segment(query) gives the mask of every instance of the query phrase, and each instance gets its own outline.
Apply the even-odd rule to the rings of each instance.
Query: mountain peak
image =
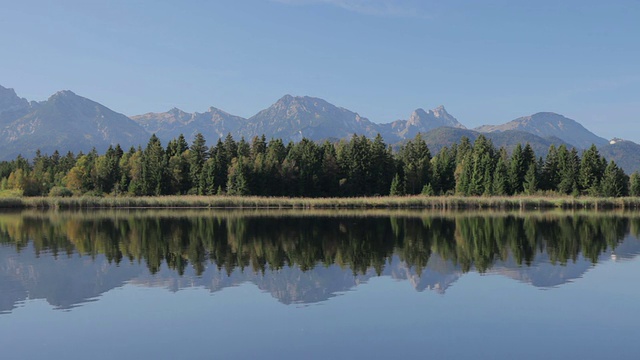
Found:
[[[576,121],[559,114],[552,112],[539,112],[532,115],[521,117],[501,125],[486,125],[476,128],[477,131],[484,132],[490,132],[516,130],[528,132],[545,138],[552,137],[556,137],[572,145],[583,149],[587,148],[592,144],[596,144],[597,146],[606,145],[609,141],[594,134],[588,130],[582,125]]]
[[[70,90],[62,90],[58,91],[50,97],[73,97],[77,96],[75,93]]]
[[[421,108],[416,109],[411,115],[407,123],[408,126],[414,126],[422,128],[418,131],[426,131],[437,127],[444,126],[460,128],[466,128],[461,124],[459,123],[457,119],[449,114],[442,104],[435,109],[426,111]]]
[[[17,111],[26,109],[29,107],[29,103],[26,99],[18,97],[14,89],[0,86],[0,113],[7,111]]]
[[[437,117],[443,117],[450,116],[443,105],[439,105],[439,106],[432,110],[432,111],[436,116]]]
[[[288,104],[292,102],[295,98],[291,95],[290,94],[286,94],[280,98],[276,103],[277,104]]]
[[[180,115],[187,114],[184,111],[176,107],[172,107],[167,113],[178,116]]]

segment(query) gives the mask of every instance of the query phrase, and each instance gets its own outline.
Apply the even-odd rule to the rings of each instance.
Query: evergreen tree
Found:
[[[559,175],[559,167],[558,152],[556,147],[552,144],[549,148],[548,152],[543,165],[541,169],[541,175],[540,188],[544,190],[556,190],[560,182]]]
[[[607,165],[605,160],[600,155],[595,145],[592,145],[591,147],[583,152],[580,164],[578,183],[580,190],[584,193],[588,193],[592,195],[597,195],[600,187],[600,182],[604,174],[604,171]]]
[[[508,169],[506,165],[505,160],[500,156],[497,163],[493,181],[493,194],[500,196],[508,195],[509,191],[509,184]]]
[[[536,162],[532,162],[529,167],[525,175],[523,186],[525,194],[530,195],[534,195],[538,188],[538,180],[537,167]]]
[[[457,164],[456,169],[456,194],[464,196],[468,196],[471,195],[471,184],[473,172],[473,164],[472,155],[469,151],[466,156]]]
[[[160,141],[154,134],[151,137],[143,154],[142,161],[142,192],[147,195],[159,195],[164,194],[166,188],[165,183],[166,160],[165,153]]]
[[[320,181],[321,195],[330,197],[339,195],[339,180],[341,177],[335,147],[329,141],[325,141],[322,147],[322,168]]]
[[[559,183],[557,189],[560,193],[567,194],[571,194],[578,191],[578,176],[580,169],[580,161],[577,150],[573,147],[570,152],[565,145],[561,145],[558,149],[558,175]]]
[[[266,142],[266,138],[264,134],[260,137],[256,136],[252,139],[251,150],[250,149],[251,154],[251,159],[254,160],[260,154],[264,155],[266,152],[267,143]]]
[[[632,196],[636,197],[640,196],[640,173],[637,171],[631,174],[629,187],[630,191],[630,196]]]
[[[414,139],[407,142],[400,150],[397,157],[402,161],[403,169],[405,180],[405,191],[409,194],[417,194],[422,190],[423,186],[431,181],[431,155],[426,143],[422,138],[419,132]]]
[[[395,169],[392,155],[385,144],[382,135],[378,134],[370,146],[371,167],[368,173],[367,180],[371,185],[371,189],[367,192],[370,194],[377,195],[385,194],[390,185],[395,172]]]
[[[238,196],[247,195],[250,193],[246,173],[246,168],[242,157],[232,159],[232,164],[230,165],[229,170],[227,188],[227,193],[230,195],[234,195]]]
[[[390,196],[403,196],[406,194],[405,190],[404,181],[400,175],[396,173],[392,181],[390,191]]]
[[[189,176],[191,180],[192,186],[191,192],[202,195],[204,192],[205,185],[203,175],[203,167],[208,155],[208,148],[206,145],[206,141],[204,137],[201,133],[196,133],[188,154],[189,170]]]
[[[237,144],[237,157],[238,157],[242,156],[246,158],[250,158],[251,152],[250,146],[246,140],[242,136],[240,140]]]
[[[521,144],[518,143],[511,156],[509,168],[509,182],[511,194],[515,194],[519,193],[523,191],[522,185],[526,171],[524,158],[523,157],[523,150]]]
[[[601,184],[601,195],[607,197],[612,197],[629,196],[629,178],[622,169],[620,169],[614,161],[610,161],[606,168],[605,168]]]

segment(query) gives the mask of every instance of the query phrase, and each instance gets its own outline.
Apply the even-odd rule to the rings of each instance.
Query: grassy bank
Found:
[[[8,197],[0,198],[0,208],[22,209],[27,208],[60,209],[126,208],[247,208],[300,209],[429,209],[521,209],[525,210],[544,209],[590,209],[597,210],[620,209],[640,209],[640,198],[554,197],[526,196],[502,197],[433,197],[417,196],[395,197],[321,198],[240,197],[228,196],[163,196],[161,197],[71,197],[67,198],[45,197]]]

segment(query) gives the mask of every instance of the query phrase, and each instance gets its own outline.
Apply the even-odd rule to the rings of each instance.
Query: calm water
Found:
[[[438,358],[565,359],[640,358],[640,332],[640,214],[547,213],[303,212],[145,211],[110,212],[28,212],[0,214],[0,359],[143,359],[258,358],[269,359]]]

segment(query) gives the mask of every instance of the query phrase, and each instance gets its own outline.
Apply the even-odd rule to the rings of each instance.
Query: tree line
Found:
[[[31,162],[19,155],[15,160],[0,162],[0,190],[16,190],[27,196],[115,195],[142,196],[181,195],[214,195],[218,194],[302,197],[342,197],[422,194],[427,195],[494,196],[544,194],[564,194],[615,197],[626,196],[640,196],[640,176],[637,172],[629,176],[613,161],[607,162],[599,153],[595,145],[581,152],[574,148],[551,145],[545,157],[538,157],[529,144],[518,144],[510,155],[504,147],[498,148],[482,134],[473,143],[466,137],[461,138],[459,143],[443,148],[433,157],[420,133],[394,151],[379,135],[373,139],[356,135],[347,141],[317,143],[305,138],[299,142],[286,144],[280,139],[266,140],[264,135],[255,137],[249,142],[242,138],[236,141],[230,134],[208,147],[205,137],[199,132],[189,144],[183,135],[163,146],[158,137],[152,134],[146,147],[132,147],[126,152],[118,145],[109,147],[103,155],[94,149],[88,153],[42,154],[39,150]]]

